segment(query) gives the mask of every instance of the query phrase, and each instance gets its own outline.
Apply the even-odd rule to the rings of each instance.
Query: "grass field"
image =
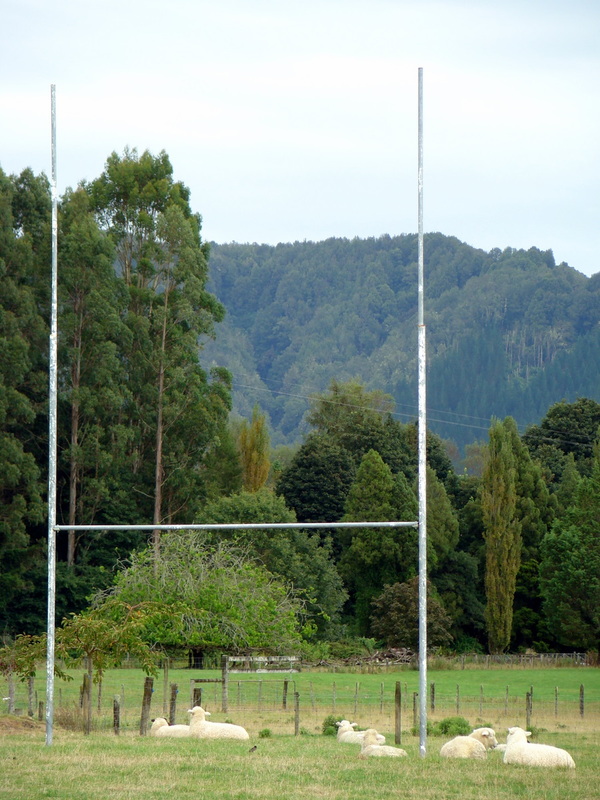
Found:
[[[57,729],[52,747],[43,746],[43,724],[27,732],[6,728],[0,734],[1,757],[0,790],[1,800],[40,800],[50,798],[69,800],[128,800],[138,798],[162,800],[166,797],[198,800],[345,800],[349,797],[398,798],[405,800],[482,800],[513,800],[520,797],[529,800],[598,800],[598,750],[600,739],[598,733],[546,733],[543,740],[569,749],[578,765],[575,770],[550,770],[503,765],[501,753],[491,753],[485,762],[440,759],[438,752],[443,739],[431,740],[426,758],[419,757],[416,737],[403,744],[408,758],[359,760],[357,745],[342,745],[331,736],[278,734],[268,738],[252,737],[251,742],[175,740],[141,737],[131,732],[117,736],[104,732],[87,736]]]
[[[525,694],[533,688],[531,725],[535,739],[569,749],[578,765],[575,771],[530,769],[503,765],[501,753],[491,753],[486,762],[479,763],[442,760],[437,753],[445,739],[428,736],[426,758],[420,758],[418,737],[412,733],[414,693],[418,691],[419,673],[413,670],[378,674],[340,673],[309,671],[284,675],[230,674],[228,712],[221,711],[221,684],[203,683],[203,705],[212,711],[212,721],[229,720],[247,727],[251,742],[165,740],[139,736],[141,704],[145,676],[139,670],[123,669],[106,672],[99,697],[94,687],[94,724],[91,736],[83,736],[78,698],[82,672],[76,671],[72,683],[56,682],[53,744],[45,747],[45,723],[27,717],[27,684],[16,684],[17,715],[0,717],[0,800],[34,800],[45,798],[80,800],[165,797],[166,793],[181,798],[202,796],[203,800],[305,798],[330,800],[355,795],[421,800],[447,798],[502,800],[509,798],[598,800],[600,774],[598,752],[600,745],[600,669],[580,667],[552,669],[429,670],[428,719],[433,722],[459,712],[473,725],[490,724],[503,742],[508,725],[525,725]],[[331,713],[357,721],[360,727],[376,727],[394,743],[394,693],[398,680],[402,688],[402,743],[409,758],[359,760],[356,745],[343,745],[321,733],[323,720]],[[151,716],[161,716],[172,683],[178,686],[176,722],[187,722],[191,679],[220,678],[219,671],[171,670],[154,678]],[[112,731],[112,706],[115,695],[121,701],[122,727],[118,737]],[[36,704],[44,701],[45,675],[41,669],[35,684]],[[294,699],[298,700],[300,735],[295,736]],[[435,684],[435,710],[431,710],[431,684]],[[579,705],[582,684],[585,701],[583,717]],[[7,697],[8,685],[0,680],[2,697]],[[283,708],[284,680],[287,684],[287,708]]]
[[[584,731],[600,727],[600,670],[591,666],[553,669],[516,669],[428,670],[428,717],[433,721],[460,714],[474,724],[483,721],[501,728],[526,722],[526,693],[533,689],[531,725],[552,730]],[[396,673],[366,674],[307,671],[291,674],[230,674],[228,691],[228,714],[250,729],[264,713],[274,720],[268,726],[282,733],[294,733],[294,691],[298,694],[300,725],[310,733],[319,731],[324,716],[330,713],[340,714],[367,726],[374,724],[393,730],[395,717],[394,702],[396,683],[400,682],[402,693],[402,728],[409,731],[415,723],[414,712],[419,684],[419,672],[407,669]],[[120,699],[122,725],[127,729],[139,729],[145,675],[137,669],[117,669],[106,672],[101,687],[94,686],[94,725],[97,730],[113,727],[113,697]],[[151,716],[168,716],[171,683],[177,685],[177,722],[187,722],[186,713],[191,701],[191,680],[221,678],[218,670],[171,669],[166,675],[161,672],[154,680]],[[76,714],[83,672],[74,670],[72,682],[55,682],[55,712],[57,720]],[[222,703],[221,683],[202,683],[202,704],[218,717]],[[33,710],[36,717],[39,703],[45,701],[45,672],[40,670],[34,686]],[[29,703],[27,684],[16,683],[16,708],[27,715]],[[2,698],[8,695],[8,684],[1,680]],[[584,692],[584,716],[580,712],[581,686]],[[435,689],[435,708],[431,705],[432,685]],[[287,684],[286,709],[283,703]]]

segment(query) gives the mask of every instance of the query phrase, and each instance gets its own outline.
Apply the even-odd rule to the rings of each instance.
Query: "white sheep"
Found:
[[[361,750],[359,754],[359,758],[392,756],[395,757],[405,756],[408,754],[403,749],[377,743],[378,732],[374,729],[369,729],[364,732],[364,736],[361,745]]]
[[[475,729],[468,735],[457,736],[442,746],[440,753],[441,757],[454,758],[464,758],[485,759],[487,756],[487,751],[496,747],[497,743],[495,732],[492,728],[484,727]]]
[[[355,731],[354,728],[358,725],[355,722],[351,723],[347,720],[342,720],[335,723],[338,728],[336,737],[338,742],[349,743],[362,743],[365,731]],[[384,735],[377,733],[377,744],[385,744],[386,739]]]
[[[528,742],[528,738],[532,733],[516,726],[508,729],[507,741],[503,761],[507,764],[519,764],[531,766],[556,767],[575,768],[575,763],[572,757],[566,750],[549,745]]]
[[[187,712],[191,715],[190,720],[190,736],[196,738],[222,738],[244,740],[250,739],[248,732],[241,726],[229,723],[211,722],[205,718],[211,714],[200,706],[195,706]]]
[[[165,718],[160,717],[153,720],[149,735],[163,738],[167,737],[172,738],[181,738],[190,736],[190,725],[170,725]]]

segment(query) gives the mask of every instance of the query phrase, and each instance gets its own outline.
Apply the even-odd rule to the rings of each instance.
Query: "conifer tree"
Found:
[[[370,627],[371,603],[374,596],[382,591],[385,584],[401,581],[414,574],[416,562],[416,535],[413,529],[357,528],[352,530],[350,545],[341,557],[339,569],[346,582],[354,607],[357,631],[361,635],[368,635]],[[344,521],[411,521],[400,519],[400,513],[395,502],[401,498],[406,502],[402,484],[397,483],[389,468],[375,450],[369,450],[362,459],[346,501]]]
[[[495,420],[490,429],[488,455],[483,475],[481,492],[484,529],[483,533],[486,549],[485,587],[487,604],[485,613],[490,653],[505,652],[510,642],[516,581],[521,561],[521,526],[516,514],[517,504],[515,458],[511,443],[511,435],[516,426],[511,417],[503,421]]]

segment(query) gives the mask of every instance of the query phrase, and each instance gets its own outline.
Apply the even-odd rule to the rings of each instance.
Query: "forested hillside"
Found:
[[[234,376],[233,395],[234,409],[247,418],[256,402],[268,414],[274,443],[295,442],[306,429],[307,395],[325,390],[331,380],[360,379],[368,388],[384,390],[396,399],[396,417],[406,421],[416,416],[416,387],[417,239],[415,235],[366,239],[335,239],[270,246],[254,244],[211,245],[209,286],[227,310],[216,340],[207,346],[203,359],[229,368]],[[556,265],[551,251],[506,249],[485,252],[438,233],[425,235],[425,320],[427,328],[429,427],[461,446],[486,437],[491,417],[513,416],[521,429],[538,421],[552,403],[584,396],[600,401],[600,272],[590,279],[564,263]]]

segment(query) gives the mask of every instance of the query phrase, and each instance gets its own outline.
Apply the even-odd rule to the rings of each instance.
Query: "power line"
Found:
[[[451,414],[469,420],[482,420],[486,418],[433,408],[428,407],[428,419],[433,422],[481,431],[489,432],[492,416],[486,425],[479,425],[474,422],[448,420],[433,416],[430,414]],[[540,437],[545,441],[575,446],[585,444],[593,444],[596,438],[582,432],[572,431],[568,434],[572,439],[566,437],[562,429],[546,427],[540,430],[546,433],[556,433],[556,437]],[[279,390],[271,388],[267,385],[263,387],[233,382],[232,386],[259,392],[302,399],[308,402],[315,400],[315,395]],[[370,407],[344,403],[325,397],[319,397],[320,401],[361,410],[374,410]],[[394,411],[389,412],[392,417],[416,420],[416,405],[414,413]],[[517,427],[523,436],[531,426],[517,423]],[[406,408],[414,408],[409,404],[400,404]]]

